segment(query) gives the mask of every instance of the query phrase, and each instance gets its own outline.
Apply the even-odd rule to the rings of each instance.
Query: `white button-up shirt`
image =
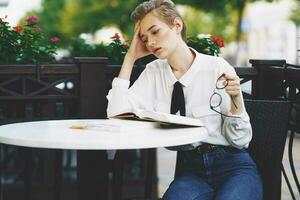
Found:
[[[252,137],[252,130],[248,115],[244,109],[243,113],[239,115],[239,118],[223,117],[218,113],[214,111],[210,108],[210,98],[214,91],[220,94],[222,98],[221,106],[216,108],[219,112],[229,115],[231,97],[223,90],[216,90],[216,81],[223,73],[230,74],[235,74],[234,68],[221,57],[210,56],[199,53],[192,49],[196,54],[194,62],[185,74],[178,80],[176,79],[167,60],[158,59],[146,65],[145,69],[129,89],[130,82],[127,80],[116,78],[113,80],[112,87],[107,96],[108,102],[107,115],[109,117],[119,113],[131,111],[138,109],[142,109],[170,113],[171,98],[174,84],[177,80],[183,85],[183,89],[186,107],[186,116],[202,120],[208,131],[209,137],[203,141],[193,144],[181,146],[176,149],[192,149],[203,142],[218,145],[230,145],[239,148],[248,147],[250,141]]]

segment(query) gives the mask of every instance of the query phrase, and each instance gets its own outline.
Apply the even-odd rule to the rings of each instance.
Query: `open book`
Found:
[[[182,116],[171,114],[160,112],[151,111],[143,110],[139,110],[139,111],[123,113],[108,117],[110,118],[129,119],[143,120],[157,122],[161,123],[163,125],[171,125],[188,126],[199,127],[204,126],[201,120]]]

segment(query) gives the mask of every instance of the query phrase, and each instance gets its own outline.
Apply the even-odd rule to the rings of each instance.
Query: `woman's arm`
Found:
[[[107,96],[108,101],[107,112],[107,116],[109,117],[119,113],[126,112],[133,112],[136,108],[145,109],[149,109],[149,100],[152,98],[146,98],[150,95],[149,88],[150,88],[149,77],[147,70],[144,70],[137,80],[129,90],[130,80],[129,82],[133,67],[135,61],[140,58],[150,54],[146,47],[139,37],[140,27],[138,22],[135,27],[135,31],[134,36],[129,49],[124,59],[118,78],[115,78],[112,83],[112,88],[109,92]],[[148,91],[146,95],[144,91]]]
[[[222,97],[224,102],[222,104],[226,107],[222,112],[226,113],[226,112],[230,115],[235,117],[225,117],[222,127],[222,133],[231,145],[237,148],[242,148],[246,147],[247,148],[252,138],[252,129],[249,117],[244,106],[243,98],[240,84],[240,80],[235,71],[234,68],[223,59],[221,63],[223,70],[225,67],[225,77],[228,83],[225,89],[224,95]]]
[[[118,78],[122,79],[129,80],[131,75],[133,66],[136,60],[140,58],[144,57],[150,54],[145,45],[140,38],[139,34],[140,32],[140,22],[137,22],[135,25],[135,32],[129,49],[124,59]]]

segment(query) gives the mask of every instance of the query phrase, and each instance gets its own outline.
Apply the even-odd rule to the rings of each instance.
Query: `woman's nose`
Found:
[[[155,46],[156,42],[153,40],[151,41],[149,41],[148,44],[150,46]]]

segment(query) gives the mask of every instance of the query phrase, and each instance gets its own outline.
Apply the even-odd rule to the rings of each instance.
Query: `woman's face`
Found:
[[[163,59],[168,58],[176,48],[178,43],[179,42],[181,38],[180,33],[178,34],[175,29],[175,26],[173,27],[168,26],[167,24],[158,18],[158,17],[151,13],[149,13],[141,20],[140,25],[141,29],[139,34],[141,41],[145,44],[147,49],[158,58]]]

